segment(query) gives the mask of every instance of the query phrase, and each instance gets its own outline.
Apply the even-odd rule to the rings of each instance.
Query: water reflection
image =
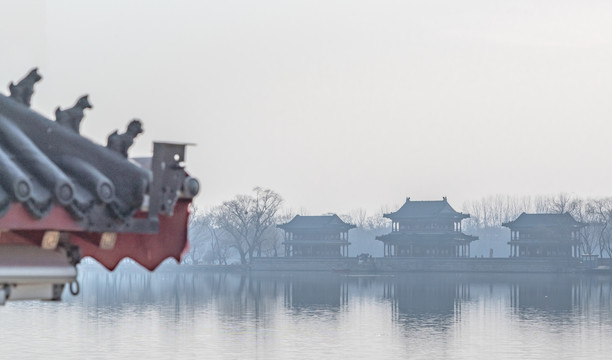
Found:
[[[391,307],[394,320],[408,329],[428,327],[434,328],[438,331],[443,331],[451,326],[461,314],[461,306],[463,302],[469,301],[470,288],[466,282],[452,274],[430,274],[417,273],[413,274],[398,274],[385,283],[385,298],[389,299],[389,303]]]
[[[415,356],[422,358],[520,358],[597,357],[612,350],[612,345],[606,339],[612,331],[612,277],[536,274],[509,275],[422,273],[371,276],[334,273],[215,273],[187,267],[168,267],[152,273],[126,267],[115,273],[85,268],[80,271],[81,293],[77,298],[64,293],[64,303],[50,304],[58,316],[72,308],[81,320],[76,322],[85,342],[92,336],[108,337],[108,342],[125,342],[126,349],[131,349],[135,332],[157,340],[155,352],[190,351],[195,347],[204,357],[225,358],[303,358],[304,354],[326,358],[344,357],[349,352],[352,358],[397,357]],[[3,342],[15,340],[0,337]]]
[[[420,318],[435,318],[438,325],[443,326],[459,320],[464,306],[469,303],[492,299],[503,300],[517,315],[537,312],[544,316],[563,314],[572,314],[591,310],[612,311],[612,277],[537,274],[499,275],[427,273],[367,276],[326,273],[236,273],[189,271],[184,272],[172,267],[164,271],[151,273],[144,271],[122,271],[111,273],[103,271],[80,271],[81,293],[77,298],[64,294],[65,301],[78,302],[98,308],[110,308],[117,311],[126,306],[164,306],[171,305],[178,310],[193,307],[214,307],[219,314],[226,316],[251,316],[258,318],[275,311],[280,304],[286,309],[297,312],[322,310],[337,312],[359,299],[369,298],[387,304],[397,322],[404,322]]]
[[[575,277],[566,275],[562,276],[534,274],[536,275],[514,281],[509,284],[510,291],[509,295],[512,307],[520,313],[530,312],[533,310],[553,315],[555,314],[570,313],[576,310],[580,307],[579,294],[581,286],[581,280]]]
[[[340,276],[326,276],[323,280],[321,274],[306,273],[304,274],[293,274],[280,280],[283,282],[284,294],[284,303],[286,307],[297,311],[304,310],[311,311],[321,309],[333,311],[339,311],[341,307],[348,303],[348,285],[344,278]]]

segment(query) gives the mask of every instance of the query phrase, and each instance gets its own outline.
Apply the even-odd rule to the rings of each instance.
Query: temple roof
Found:
[[[297,230],[312,231],[329,230],[346,231],[357,226],[345,222],[335,214],[332,215],[314,216],[305,216],[297,215],[290,221],[284,224],[277,225],[278,227],[286,231],[293,231]]]
[[[116,230],[116,224],[127,222],[143,203],[145,192],[151,180],[151,172],[129,161],[110,149],[93,143],[88,139],[54,121],[50,120],[11,98],[0,94],[0,170],[3,175],[0,179],[0,220],[12,208],[23,207],[33,219],[43,219],[53,212],[56,207],[62,208],[70,214],[79,229],[104,231],[105,225],[110,222],[114,225],[108,230]]]
[[[400,209],[395,212],[383,215],[383,216],[394,220],[407,219],[418,219],[441,218],[463,219],[469,217],[469,214],[464,214],[454,210],[447,201],[446,197],[439,201],[413,201],[408,197],[404,205]]]
[[[153,159],[137,163],[127,158],[127,151],[136,136],[143,131],[141,122],[133,119],[125,133],[112,133],[115,141],[111,144],[109,135],[108,147],[96,144],[81,135],[79,126],[84,115],[83,110],[92,108],[86,96],[81,97],[73,108],[63,110],[57,108],[54,121],[29,108],[34,86],[41,78],[35,69],[16,85],[11,83],[9,87],[10,96],[0,95],[0,230],[0,253],[14,245],[26,245],[50,249],[79,247],[82,256],[91,256],[110,269],[114,269],[123,258],[130,257],[151,271],[169,256],[179,261],[186,248],[190,202],[199,190],[199,183],[184,170],[185,144],[153,143]],[[70,259],[77,262],[80,255]]]
[[[502,224],[502,226],[507,227],[512,229],[523,228],[546,227],[566,227],[579,228],[585,226],[586,224],[576,221],[568,212],[560,214],[532,214],[522,213],[516,220]]]

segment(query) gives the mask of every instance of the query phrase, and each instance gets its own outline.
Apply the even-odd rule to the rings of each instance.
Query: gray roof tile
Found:
[[[357,227],[355,225],[349,224],[343,221],[335,213],[334,215],[312,216],[305,216],[297,215],[290,221],[284,224],[278,225],[279,228],[290,231],[297,230],[346,230]]]
[[[444,199],[439,201],[413,201],[409,198],[407,198],[405,204],[400,209],[395,212],[387,214],[384,214],[384,217],[395,219],[434,218],[468,218],[470,214],[464,214],[456,211],[449,205],[445,197]]]
[[[502,224],[502,226],[510,228],[546,227],[557,227],[561,226],[578,227],[586,225],[577,221],[568,213],[556,214],[544,213],[534,214],[522,213],[516,220]]]
[[[0,217],[6,213],[14,203],[19,203],[36,219],[44,218],[54,206],[63,207],[85,229],[92,229],[104,223],[115,225],[126,222],[142,205],[151,176],[150,171],[133,163],[111,150],[96,144],[54,121],[48,119],[12,98],[0,94],[0,188]]]

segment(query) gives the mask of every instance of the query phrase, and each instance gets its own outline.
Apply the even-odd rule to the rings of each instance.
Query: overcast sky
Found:
[[[259,185],[279,192],[291,209],[307,209],[309,213],[344,212],[360,207],[372,211],[402,203],[407,195],[416,200],[441,199],[445,195],[458,211],[466,201],[493,194],[535,195],[565,192],[581,196],[612,196],[612,1],[508,1],[484,0],[406,1],[361,0],[255,1],[12,1],[0,0],[0,92],[8,94],[7,83],[18,80],[35,65],[45,79],[37,84],[32,108],[50,117],[57,106],[72,106],[78,97],[87,92],[94,107],[82,122],[81,134],[104,145],[108,134],[135,118],[143,119],[145,131],[131,152],[133,156],[150,153],[152,140],[197,143],[187,153],[188,170],[201,180],[203,190],[195,203],[200,207],[211,207]]]

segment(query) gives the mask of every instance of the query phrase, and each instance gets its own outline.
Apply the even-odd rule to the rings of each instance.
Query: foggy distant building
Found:
[[[277,226],[285,231],[283,246],[285,246],[285,256],[290,257],[339,257],[348,255],[348,234],[349,230],[357,226],[346,223],[335,215],[317,216],[304,216],[296,215],[291,221]]]
[[[392,220],[392,233],[375,237],[384,243],[384,256],[413,257],[470,257],[470,243],[479,238],[462,233],[461,221],[471,215],[455,211],[448,203],[446,196],[440,201],[412,201],[408,198],[403,206],[396,212],[382,215]]]
[[[580,257],[580,243],[579,230],[587,224],[576,221],[569,213],[557,214],[531,214],[523,213],[515,220],[501,225],[509,228],[511,232],[511,239],[508,243],[511,247],[511,257]]]

